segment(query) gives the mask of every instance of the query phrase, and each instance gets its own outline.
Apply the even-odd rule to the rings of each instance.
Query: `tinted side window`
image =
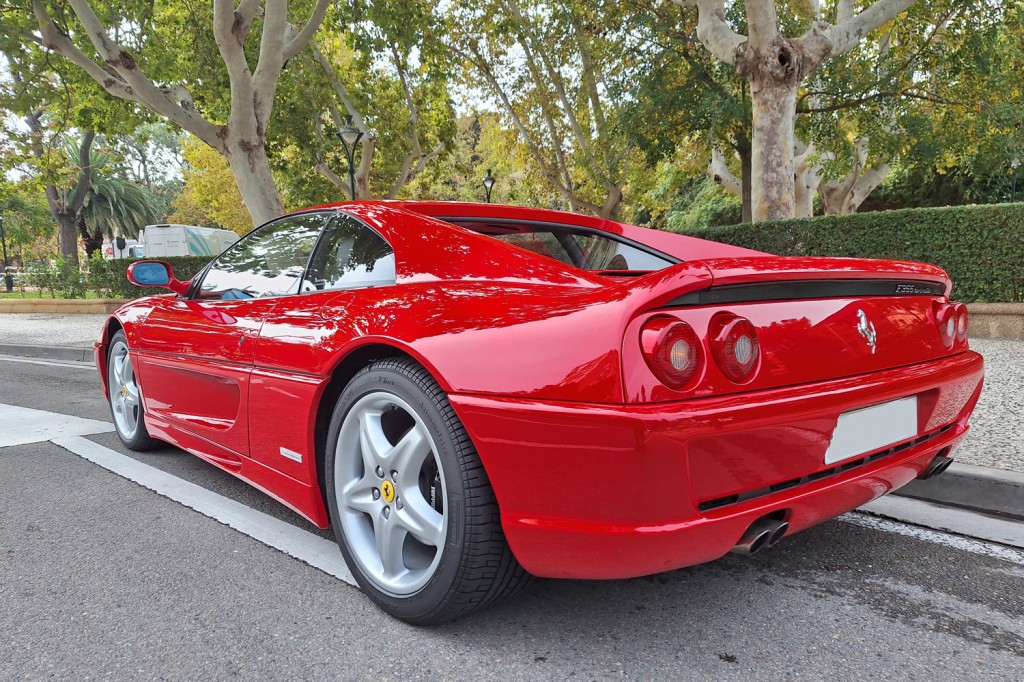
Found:
[[[489,233],[495,238],[578,268],[594,271],[652,271],[664,268],[672,264],[669,260],[596,233],[550,227],[538,227],[534,229],[528,227],[512,233]]]
[[[321,290],[344,289],[395,284],[395,260],[393,251],[388,243],[375,232],[350,216],[340,215],[327,229],[313,258],[303,289],[308,290]]]
[[[235,244],[213,262],[200,285],[198,297],[232,300],[291,294],[298,293],[301,280],[321,229],[331,220],[332,213],[312,213],[285,218],[263,226]]]

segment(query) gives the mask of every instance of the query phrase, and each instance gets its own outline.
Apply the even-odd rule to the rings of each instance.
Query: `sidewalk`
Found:
[[[986,381],[978,406],[971,420],[971,431],[963,443],[953,454],[955,462],[944,474],[927,481],[914,481],[898,494],[944,504],[1024,519],[1024,373],[1024,341],[1010,340],[972,339],[971,346],[986,358]],[[0,313],[0,355],[32,356],[54,359],[92,361],[92,345],[98,338],[107,315],[95,314],[66,315],[33,313],[24,314]]]

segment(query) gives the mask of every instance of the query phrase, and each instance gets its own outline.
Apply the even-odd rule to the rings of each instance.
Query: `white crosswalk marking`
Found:
[[[0,404],[0,447],[7,447],[47,441],[58,438],[99,434],[113,431],[113,425],[109,423],[5,404]]]

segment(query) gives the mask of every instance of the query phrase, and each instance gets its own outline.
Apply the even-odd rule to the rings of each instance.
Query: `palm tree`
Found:
[[[91,153],[87,193],[78,217],[78,227],[85,246],[87,258],[102,248],[105,236],[112,240],[117,236],[136,237],[144,226],[158,221],[160,217],[155,197],[140,186],[124,179],[117,174],[121,169],[116,163],[116,158],[108,151],[96,150]]]
[[[104,234],[112,240],[118,235],[126,237],[137,237],[140,230],[148,224],[157,222],[159,217],[155,202],[151,194],[138,185],[114,176],[93,178],[81,212],[80,221],[80,230],[85,240],[87,256],[91,257],[93,252],[102,248]],[[87,226],[93,227],[91,235]]]

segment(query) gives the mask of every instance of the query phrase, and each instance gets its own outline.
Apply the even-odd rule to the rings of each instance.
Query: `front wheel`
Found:
[[[425,369],[411,360],[390,359],[377,362],[357,374],[339,397],[329,430],[325,473],[328,502],[336,538],[348,564],[363,591],[385,612],[413,624],[431,624],[446,621],[482,607],[519,589],[529,578],[512,555],[502,533],[497,503],[479,457],[441,388]]]
[[[135,451],[145,451],[155,446],[156,441],[150,437],[146,427],[141,388],[137,380],[124,332],[119,330],[111,339],[107,360],[107,381],[110,407],[117,435],[123,444],[129,449]]]

